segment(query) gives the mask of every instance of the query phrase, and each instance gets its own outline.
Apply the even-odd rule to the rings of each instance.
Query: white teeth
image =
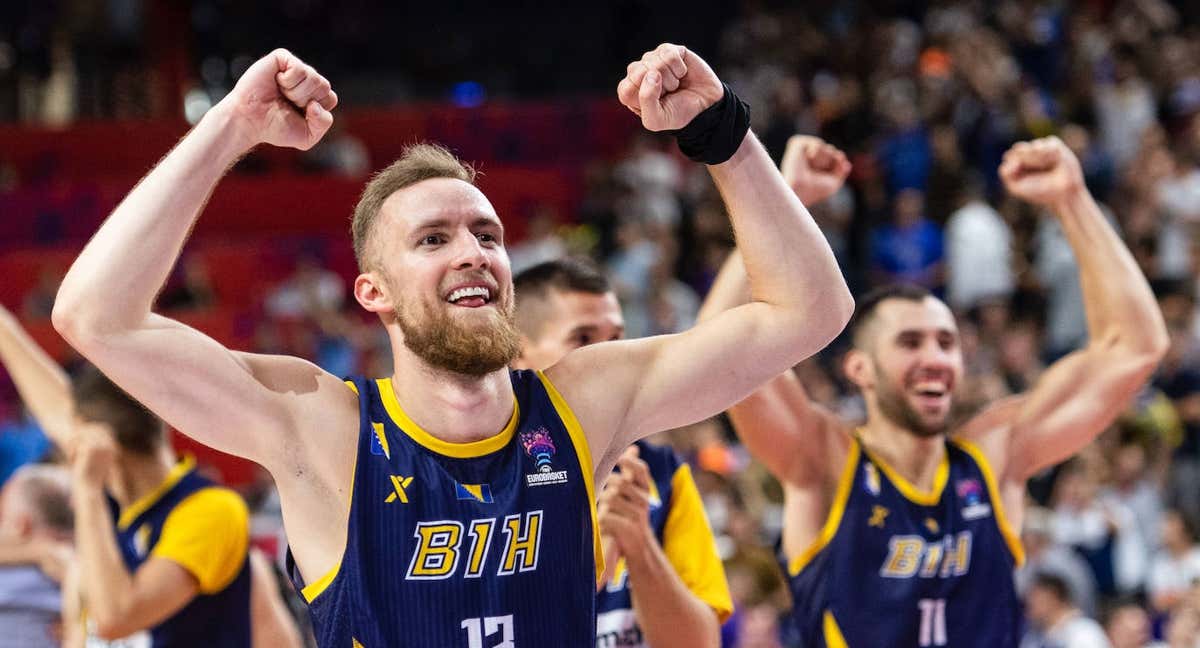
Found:
[[[942,396],[947,390],[945,385],[941,383],[922,383],[915,386],[915,391],[923,395],[932,396]]]
[[[450,302],[456,302],[461,299],[469,297],[481,297],[486,300],[490,300],[490,291],[485,287],[476,286],[472,287],[466,287],[457,289],[452,292],[446,300]]]

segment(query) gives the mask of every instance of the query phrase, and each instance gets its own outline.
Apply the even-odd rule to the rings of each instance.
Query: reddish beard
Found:
[[[520,337],[515,325],[514,310],[511,298],[502,297],[496,304],[496,308],[481,307],[487,319],[486,323],[473,326],[464,325],[445,309],[431,308],[427,303],[405,309],[406,313],[396,310],[396,317],[404,336],[405,346],[429,365],[455,373],[471,376],[482,376],[509,365],[520,353]]]

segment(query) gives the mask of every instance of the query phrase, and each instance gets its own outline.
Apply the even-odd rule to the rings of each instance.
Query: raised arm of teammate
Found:
[[[854,304],[831,250],[801,201],[782,179],[760,142],[748,132],[732,159],[708,168],[728,207],[744,257],[752,297],[750,303],[723,313],[681,334],[593,345],[574,351],[547,372],[574,409],[589,439],[598,474],[606,477],[621,450],[635,440],[661,430],[682,426],[722,411],[774,376],[821,349],[841,331],[850,317]],[[617,90],[621,100],[651,130],[679,129],[723,96],[723,87],[706,62],[682,46],[664,44],[630,65]]]
[[[1022,485],[1035,472],[1067,458],[1092,441],[1126,406],[1157,366],[1169,343],[1163,318],[1147,282],[1125,245],[1111,228],[1085,186],[1078,159],[1058,138],[1052,137],[1017,144],[1006,153],[999,173],[1009,193],[1051,211],[1058,220],[1078,262],[1089,331],[1088,345],[1052,364],[1028,393],[993,406],[967,425],[962,434],[982,447],[1005,482]]]
[[[810,401],[794,372],[787,370],[728,410],[740,437],[754,456],[785,484],[801,484],[840,469],[841,461],[829,461],[832,444],[847,444],[848,438],[839,432],[840,424],[833,413]],[[804,204],[818,204],[840,189],[849,173],[850,165],[843,153],[816,137],[796,135],[789,140],[780,168],[783,179]],[[700,321],[706,321],[749,300],[749,281],[741,252],[736,249],[725,262],[700,311]]]
[[[10,311],[0,305],[0,364],[8,371],[21,399],[48,438],[64,452],[70,448],[71,418],[74,409],[69,378],[65,372],[29,335]]]

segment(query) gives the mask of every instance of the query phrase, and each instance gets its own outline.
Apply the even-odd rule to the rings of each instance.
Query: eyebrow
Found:
[[[570,332],[572,335],[577,333],[597,331],[602,328],[600,325],[589,324],[585,324],[574,327]],[[617,325],[613,327],[619,332],[624,332],[624,325]]]
[[[445,218],[435,218],[435,219],[421,223],[413,230],[417,232],[432,229],[440,229],[447,228],[453,225],[451,219]],[[498,218],[494,218],[485,216],[480,216],[471,221],[470,226],[474,228],[481,227],[495,227],[503,231],[504,227]]]
[[[931,333],[935,335],[946,334],[954,336],[959,335],[956,330],[948,328],[935,328],[931,329],[910,328],[906,329],[903,329],[896,333],[897,337],[917,335],[924,335],[928,333]]]

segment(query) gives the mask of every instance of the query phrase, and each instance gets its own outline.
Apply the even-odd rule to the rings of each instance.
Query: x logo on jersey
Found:
[[[885,519],[889,514],[889,510],[885,507],[878,505],[874,505],[870,519],[868,521],[869,526],[874,527],[883,528],[885,524]]]
[[[413,480],[413,476],[406,477],[395,475],[389,475],[394,491],[387,496],[384,503],[394,503],[398,498],[400,502],[405,504],[409,503],[406,490]]]

